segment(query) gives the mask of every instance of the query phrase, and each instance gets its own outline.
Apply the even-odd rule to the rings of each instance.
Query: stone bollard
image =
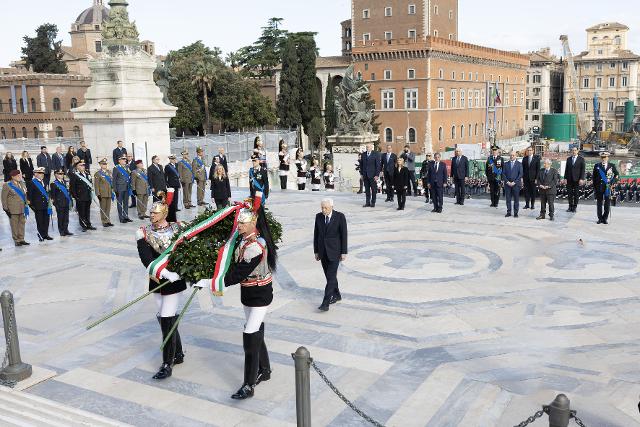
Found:
[[[0,296],[0,304],[2,312],[6,345],[6,357],[8,360],[8,364],[0,373],[0,379],[7,381],[21,381],[30,377],[32,373],[32,369],[31,365],[23,363],[21,360],[17,330],[17,326],[15,316],[13,295],[8,291],[4,291]]]
[[[568,427],[571,418],[570,401],[565,394],[558,394],[554,400],[548,407],[549,427]]]
[[[296,352],[292,354],[295,364],[296,403],[297,423],[297,427],[311,427],[311,414],[310,391],[310,366],[312,362],[309,351],[304,347],[299,347]]]

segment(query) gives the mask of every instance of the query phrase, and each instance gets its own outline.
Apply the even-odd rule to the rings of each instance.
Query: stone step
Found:
[[[24,392],[16,391],[6,387],[0,387],[0,426],[19,426],[68,427],[103,427],[128,426],[128,424],[114,421],[101,416],[67,406],[54,401],[38,397]]]

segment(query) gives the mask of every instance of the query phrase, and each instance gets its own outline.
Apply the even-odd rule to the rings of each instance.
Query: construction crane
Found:
[[[578,134],[581,140],[586,138],[589,127],[584,113],[578,104],[579,96],[579,84],[575,66],[573,59],[573,55],[569,45],[568,36],[566,35],[561,35],[560,39],[562,43],[564,54],[567,61],[573,96],[571,100],[573,106],[573,110],[577,113],[577,128]]]

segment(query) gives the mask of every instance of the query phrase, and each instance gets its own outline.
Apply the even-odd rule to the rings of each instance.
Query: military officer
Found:
[[[90,174],[86,172],[84,161],[80,161],[76,166],[76,170],[70,174],[70,191],[76,202],[76,208],[78,212],[80,225],[83,232],[90,230],[96,230],[96,228],[92,226],[90,218],[90,207],[93,196],[94,189]]]
[[[264,198],[268,198],[269,188],[269,184],[267,172],[266,168],[263,167],[260,158],[255,155],[252,159],[253,168],[250,168],[249,175],[250,192],[252,199],[255,195],[257,189],[263,192]]]
[[[136,170],[132,174],[132,186],[137,196],[137,202],[136,206],[137,210],[138,218],[142,220],[149,217],[146,213],[149,196],[151,195],[151,190],[149,180],[142,160],[136,160]]]
[[[597,204],[597,211],[598,219],[597,224],[608,224],[608,219],[610,211],[611,199],[613,195],[612,188],[619,179],[619,174],[617,168],[613,164],[609,162],[610,153],[606,152],[600,153],[601,162],[594,165],[593,174],[593,182]]]
[[[69,232],[68,228],[69,220],[69,213],[72,202],[71,196],[64,179],[65,171],[61,169],[54,171],[55,178],[50,186],[52,203],[56,209],[57,219],[57,224],[60,236],[71,236],[74,234]]]
[[[19,170],[14,170],[10,172],[10,180],[3,185],[1,193],[1,200],[3,209],[9,218],[12,236],[15,246],[23,246],[30,244],[24,240],[25,236],[25,230],[26,218],[29,214],[27,194],[27,190]]]
[[[118,160],[118,164],[113,169],[112,175],[113,177],[113,187],[116,194],[118,215],[119,219],[121,223],[133,222],[129,217],[128,211],[129,205],[129,196],[131,192],[131,175],[130,171],[126,165],[127,157],[122,155]]]
[[[186,209],[190,209],[195,206],[191,204],[192,196],[192,186],[195,180],[194,172],[191,164],[188,158],[189,154],[186,150],[181,153],[183,157],[177,165],[177,169],[180,179],[181,186],[183,191],[183,204]]]
[[[32,181],[27,184],[27,196],[31,207],[35,215],[39,240],[41,242],[48,240],[54,240],[49,235],[48,231],[49,227],[49,221],[52,211],[49,195],[44,183],[45,171],[45,167],[39,167],[34,170],[34,177]]]
[[[192,168],[196,183],[197,187],[197,202],[198,206],[205,206],[206,204],[204,201],[207,178],[206,169],[203,156],[203,148],[197,148],[196,152],[196,156],[193,160],[192,164]]]
[[[485,171],[490,188],[491,203],[490,207],[497,207],[500,199],[500,195],[502,176],[502,172],[504,164],[503,158],[500,155],[500,151],[499,147],[495,146],[492,149],[492,155],[487,160],[485,167]]]
[[[104,158],[98,162],[100,168],[94,175],[95,192],[98,199],[100,211],[101,220],[103,227],[113,227],[110,218],[111,203],[115,200],[115,193],[113,189],[113,179],[111,173],[108,169],[108,162],[106,158]]]
[[[167,188],[172,188],[174,193],[170,203],[169,204],[169,209],[167,219],[170,222],[177,222],[176,215],[178,205],[179,191],[181,186],[180,179],[176,164],[177,160],[175,155],[169,155],[169,162],[164,169],[165,179]]]

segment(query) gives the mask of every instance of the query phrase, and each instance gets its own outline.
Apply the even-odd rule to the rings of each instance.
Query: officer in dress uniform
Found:
[[[76,171],[70,174],[70,191],[76,202],[76,208],[78,212],[80,225],[83,232],[90,230],[96,230],[96,228],[92,226],[90,218],[90,207],[93,196],[94,189],[90,174],[87,173],[85,169],[85,163],[81,160],[76,167]]]
[[[39,167],[34,170],[34,176],[33,180],[27,183],[27,196],[31,207],[35,215],[39,240],[41,242],[54,239],[48,233],[50,217],[52,213],[49,195],[44,182],[45,171],[45,167]]]
[[[14,170],[10,172],[10,180],[3,185],[1,195],[2,208],[10,219],[10,225],[13,239],[16,246],[25,246],[30,244],[24,240],[25,236],[25,230],[26,218],[29,213],[27,194],[27,190],[19,170]]]
[[[429,203],[431,199],[432,201],[431,190],[427,187],[429,187],[429,173],[431,166],[434,162],[432,153],[427,153],[426,158],[422,163],[420,171],[420,177],[422,181],[424,194],[425,198],[425,203]]]
[[[68,228],[69,220],[69,213],[72,202],[71,196],[64,179],[65,171],[61,169],[54,171],[55,180],[50,184],[51,192],[50,190],[52,203],[56,210],[57,220],[57,224],[60,236],[71,236],[74,234],[69,232]]]
[[[137,205],[136,205],[138,217],[141,220],[149,217],[146,213],[149,196],[151,193],[149,180],[143,164],[142,160],[136,160],[136,170],[132,174],[132,186],[137,196]]]
[[[286,191],[287,187],[287,184],[290,167],[290,155],[288,151],[288,147],[282,138],[279,142],[279,151],[278,155],[279,159],[279,171],[278,173],[280,181],[281,189]]]
[[[180,182],[182,187],[183,193],[183,202],[185,209],[190,209],[195,206],[191,204],[192,196],[192,185],[195,180],[195,176],[191,164],[188,159],[189,154],[186,150],[181,153],[183,157],[177,165],[177,170],[180,178]]]
[[[207,178],[206,168],[203,156],[204,153],[202,148],[196,148],[196,156],[193,160],[192,164],[192,168],[197,188],[197,206],[204,206],[208,205],[204,201]]]
[[[615,165],[609,162],[609,152],[604,152],[600,154],[601,162],[594,165],[593,174],[593,182],[597,204],[597,211],[598,219],[597,224],[608,224],[608,218],[610,211],[611,199],[613,194],[612,189],[619,179],[619,174]]]
[[[173,189],[173,196],[169,205],[169,211],[167,220],[171,222],[176,222],[176,212],[179,211],[178,206],[179,191],[181,186],[179,174],[176,165],[176,157],[173,155],[169,155],[169,163],[164,167],[165,180],[167,188]]]
[[[131,191],[131,173],[126,164],[127,159],[125,155],[118,159],[118,164],[113,169],[112,175],[113,179],[113,187],[116,194],[118,216],[121,223],[133,222],[129,217],[128,211],[129,205],[129,196]]]
[[[161,192],[161,201],[154,203],[150,211],[151,224],[140,228],[136,235],[139,257],[146,268],[167,249],[175,233],[179,232],[180,224],[168,221],[167,217],[173,193],[169,192],[165,200],[165,194]],[[159,278],[149,275],[149,290],[153,290],[166,281],[170,282],[154,293],[158,311],[157,317],[162,332],[163,342],[179,317],[176,314],[181,292],[187,289],[186,282],[176,273],[165,268],[161,272]],[[178,329],[176,329],[163,349],[163,361],[159,371],[152,377],[156,379],[164,379],[171,376],[173,366],[184,362],[184,354]]]
[[[110,218],[111,203],[115,200],[115,193],[113,187],[113,179],[111,173],[108,169],[108,162],[106,158],[104,158],[98,162],[100,168],[94,175],[95,193],[98,199],[100,211],[101,220],[103,227],[113,227]]]
[[[269,184],[267,172],[266,168],[263,167],[261,161],[259,157],[252,157],[252,163],[253,165],[249,172],[250,193],[252,198],[255,196],[256,190],[261,190],[265,198],[267,198],[269,194]]]
[[[492,149],[492,155],[487,160],[485,167],[485,171],[490,188],[491,203],[490,207],[495,207],[497,209],[500,198],[501,181],[502,181],[503,158],[499,154],[499,147],[495,146]]]

